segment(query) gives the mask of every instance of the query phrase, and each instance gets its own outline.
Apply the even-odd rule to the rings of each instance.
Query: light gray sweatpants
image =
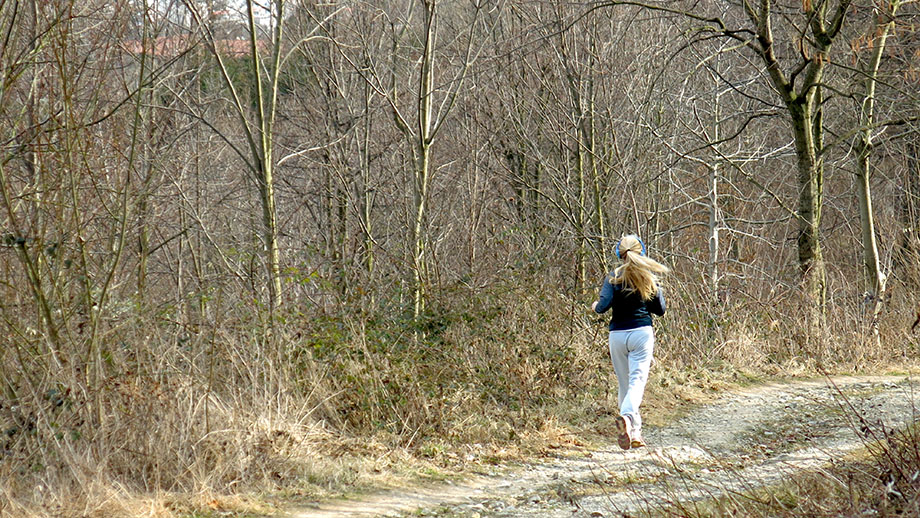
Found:
[[[639,433],[641,429],[641,418],[639,410],[648,378],[654,347],[654,332],[651,325],[633,329],[610,331],[609,338],[609,348],[611,357],[618,383],[618,397],[621,415],[629,416],[632,427],[632,433]]]

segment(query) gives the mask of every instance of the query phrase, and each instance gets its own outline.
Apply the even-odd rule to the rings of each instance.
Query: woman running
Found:
[[[651,314],[663,316],[667,306],[656,275],[668,272],[667,267],[647,257],[644,244],[637,235],[626,235],[620,239],[616,247],[616,255],[623,263],[604,279],[598,300],[592,304],[592,309],[599,315],[611,309],[612,314],[609,326],[609,349],[619,387],[618,394],[620,414],[616,420],[618,446],[625,449],[645,446],[641,432],[641,418],[639,410],[647,380],[653,355],[654,337]]]

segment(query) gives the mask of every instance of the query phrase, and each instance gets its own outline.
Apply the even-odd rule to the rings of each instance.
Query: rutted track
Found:
[[[356,500],[332,502],[291,511],[288,517],[309,518],[392,516],[430,511],[465,516],[513,518],[531,516],[565,517],[578,516],[612,516],[675,500],[683,501],[718,495],[725,491],[772,483],[791,472],[821,466],[837,456],[865,445],[859,415],[870,425],[869,430],[901,427],[916,419],[917,398],[907,377],[850,377],[760,386],[721,398],[717,403],[702,406],[686,417],[664,427],[646,430],[645,437],[650,447],[624,452],[614,445],[573,458],[543,460],[499,476],[478,476],[459,482],[381,492]]]

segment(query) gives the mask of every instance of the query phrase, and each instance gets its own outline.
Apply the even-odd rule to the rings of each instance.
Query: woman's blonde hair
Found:
[[[615,269],[610,280],[611,284],[621,284],[627,292],[638,292],[643,300],[648,300],[656,295],[658,278],[656,274],[663,274],[669,271],[666,266],[646,256],[643,244],[637,235],[632,234],[621,237],[616,249],[623,264]]]

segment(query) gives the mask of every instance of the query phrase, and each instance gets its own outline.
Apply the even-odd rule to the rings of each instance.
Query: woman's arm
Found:
[[[656,315],[661,316],[665,315],[666,307],[666,302],[663,293],[662,289],[659,287],[656,295],[651,299],[646,302],[646,307],[649,312]]]
[[[601,314],[610,309],[613,297],[613,287],[610,283],[608,278],[605,278],[604,282],[601,288],[598,300],[592,304],[592,308],[596,313]]]

